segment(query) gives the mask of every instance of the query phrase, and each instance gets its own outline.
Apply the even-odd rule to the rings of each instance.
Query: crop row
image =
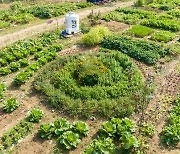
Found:
[[[58,142],[59,144],[63,146],[63,148],[70,150],[70,149],[74,148],[78,147],[77,146],[80,142],[83,137],[87,136],[89,132],[89,128],[87,124],[85,122],[81,121],[77,121],[75,122],[71,125],[66,119],[62,118],[57,118],[53,123],[49,123],[41,125],[39,131],[38,130],[38,135],[42,138],[46,139],[50,139],[53,137],[59,137]]]
[[[111,21],[112,20],[120,22],[124,22],[128,24],[135,24],[139,23],[147,26],[161,29],[166,30],[168,30],[176,32],[180,30],[180,22],[176,18],[178,15],[177,11],[173,13],[174,12],[167,14],[163,14],[157,15],[157,13],[152,11],[147,11],[138,9],[126,8],[119,8],[114,11],[109,13],[101,18],[107,21]],[[173,15],[176,16],[174,17],[172,16]],[[170,14],[172,14],[172,15],[169,15]]]
[[[33,76],[34,73],[41,67],[47,63],[50,62],[56,58],[57,54],[56,52],[60,51],[62,50],[62,46],[60,45],[53,45],[55,46],[50,46],[48,49],[35,54],[36,55],[34,57],[36,61],[28,66],[25,70],[17,74],[15,78],[14,79],[15,84],[20,85],[28,81],[31,76]]]
[[[38,52],[42,51],[43,48],[49,46],[47,45],[52,45],[52,43],[56,40],[60,38],[59,34],[57,32],[54,32],[50,33],[45,33],[39,36],[39,38],[34,40],[27,40],[19,41],[13,44],[12,45],[7,47],[0,51],[0,67],[3,67],[9,65],[11,62],[15,62],[28,57]]]
[[[132,153],[130,152],[136,153],[140,152],[140,143],[134,134],[135,130],[135,127],[134,122],[127,118],[122,119],[116,118],[112,118],[111,120],[103,123],[98,133],[97,139],[93,140],[93,142],[85,149],[84,154],[101,153]],[[115,142],[118,143],[118,149],[115,148]]]
[[[1,10],[0,13],[0,28],[3,28],[8,27],[11,23],[20,24],[18,23],[23,24],[28,23],[33,20],[34,17],[43,18],[47,18],[56,17],[62,15],[64,15],[66,12],[75,10],[88,7],[94,5],[91,3],[82,2],[76,3],[72,3],[54,4],[34,5],[29,7],[25,7],[22,2],[14,2],[13,4],[12,2],[10,9],[8,10]]]
[[[161,141],[167,145],[170,146],[178,144],[180,141],[180,96],[179,94],[174,102],[175,106],[173,110],[171,112],[169,116],[168,123],[164,128],[162,132]]]
[[[148,5],[152,8],[156,8],[167,11],[175,8],[179,6],[180,6],[179,0],[165,0],[161,1],[151,1],[153,2]]]
[[[137,60],[144,62],[148,64],[154,64],[159,61],[160,58],[165,56],[165,55],[170,53],[169,49],[167,49],[163,47],[160,45],[150,42],[142,40],[137,40],[123,36],[119,35],[113,35],[105,38],[102,43],[102,47],[113,50],[117,50],[122,52],[136,59]]]
[[[32,132],[33,128],[33,123],[31,122],[37,122],[42,118],[43,112],[41,110],[34,108],[29,113],[27,118],[23,120],[14,127],[8,131],[4,133],[2,137],[0,139],[0,153],[5,153],[5,151],[7,151],[15,145],[17,144],[24,138],[29,134]]]

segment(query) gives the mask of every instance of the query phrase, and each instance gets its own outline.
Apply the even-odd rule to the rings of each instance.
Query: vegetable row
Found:
[[[37,122],[41,119],[43,115],[43,111],[37,108],[33,108],[28,114],[28,116],[27,118],[23,120],[14,127],[8,131],[4,133],[2,137],[0,137],[0,153],[5,153],[12,148],[17,144],[24,138],[29,134],[32,132],[33,128],[33,122]]]
[[[57,44],[52,46],[51,46],[46,50],[39,52],[34,55],[35,62],[31,64],[27,67],[26,68],[24,71],[20,72],[15,76],[14,80],[15,84],[20,85],[28,81],[33,74],[40,68],[47,63],[52,61],[53,60],[57,57],[57,52],[61,51],[62,50],[62,46]]]
[[[87,124],[85,122],[81,121],[77,121],[75,122],[71,125],[66,119],[62,118],[57,118],[53,123],[49,123],[41,125],[39,131],[38,130],[38,135],[42,138],[46,139],[50,139],[53,137],[59,137],[58,142],[64,149],[68,149],[69,150],[77,147],[83,137],[87,136],[89,132],[89,128]]]
[[[135,24],[139,23],[146,26],[170,31],[177,32],[180,30],[180,21],[175,17],[178,17],[178,13],[177,11],[159,14],[159,16],[156,12],[152,11],[147,11],[138,9],[128,8],[119,8],[114,11],[109,13],[101,18],[107,21],[111,21],[112,20],[120,22],[124,22],[128,24]]]
[[[4,28],[9,26],[12,24],[10,23],[17,24],[23,24],[28,23],[34,19],[36,17],[40,18],[41,19],[45,19],[55,17],[62,15],[63,15],[67,12],[93,6],[93,4],[91,3],[82,2],[76,3],[72,3],[54,4],[41,4],[34,5],[27,7],[22,4],[24,3],[19,2],[16,2],[12,3],[9,10],[0,10],[0,28]]]
[[[176,145],[180,142],[180,96],[179,94],[174,102],[175,105],[173,110],[170,113],[167,125],[164,127],[161,135],[161,141],[167,145],[169,146]]]
[[[142,40],[137,40],[120,35],[113,35],[105,38],[102,42],[102,47],[113,50],[117,50],[122,52],[136,59],[137,60],[144,62],[148,64],[154,64],[158,62],[160,58],[165,56],[165,55],[170,53],[170,50],[165,48],[162,46],[155,43],[150,42]]]

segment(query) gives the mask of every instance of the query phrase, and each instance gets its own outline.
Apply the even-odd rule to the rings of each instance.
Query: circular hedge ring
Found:
[[[87,116],[98,115],[107,117],[116,116],[120,117],[129,116],[134,110],[135,106],[138,101],[135,97],[135,93],[143,91],[143,87],[142,76],[136,65],[125,55],[119,52],[111,51],[112,52],[86,53],[81,54],[59,57],[53,62],[48,65],[37,77],[34,82],[34,86],[37,90],[41,90],[47,97],[48,102],[54,106],[67,113],[74,116]]]

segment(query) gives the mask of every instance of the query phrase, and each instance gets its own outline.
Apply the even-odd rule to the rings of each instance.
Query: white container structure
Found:
[[[66,33],[70,35],[73,34],[78,33],[80,31],[79,26],[79,15],[78,15],[73,12],[68,12],[70,13],[66,14],[65,20],[66,28]]]

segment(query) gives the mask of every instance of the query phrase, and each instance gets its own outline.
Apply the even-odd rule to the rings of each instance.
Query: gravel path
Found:
[[[26,28],[16,32],[9,34],[5,34],[7,35],[0,36],[0,48],[7,46],[7,45],[15,42],[19,40],[23,40],[24,39],[38,34],[41,33],[55,29],[57,26],[57,21],[55,20],[50,24],[46,23],[50,20],[48,19],[47,21],[41,24],[35,25],[31,27]],[[115,9],[119,7],[124,7],[131,6],[133,3],[133,1],[128,1],[130,2],[122,2],[115,5],[116,6],[103,7],[96,9],[92,10],[95,12],[93,13],[98,13],[100,11],[102,13],[104,13]],[[92,9],[88,10],[86,10],[79,13],[80,19],[82,19],[86,17],[91,13]],[[59,26],[62,26],[64,23],[65,19],[64,18],[60,18],[56,20],[58,20]]]

